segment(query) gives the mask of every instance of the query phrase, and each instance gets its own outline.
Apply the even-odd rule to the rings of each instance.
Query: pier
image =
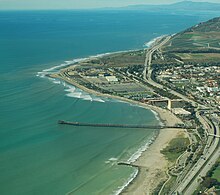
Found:
[[[172,128],[181,129],[192,129],[192,127],[185,127],[184,125],[180,124],[174,125],[176,126],[156,125],[142,125],[134,124],[136,125],[128,124],[103,124],[89,123],[73,122],[66,121],[62,120],[60,120],[59,119],[58,124],[65,125],[80,126],[95,127],[99,127],[118,128],[132,128],[149,129],[165,129],[169,128],[174,129]]]

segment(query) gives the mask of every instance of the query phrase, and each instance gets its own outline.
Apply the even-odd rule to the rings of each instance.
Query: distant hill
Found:
[[[157,11],[185,11],[183,10],[192,11],[220,11],[220,3],[215,3],[201,2],[184,1],[177,3],[173,4],[155,5],[136,5],[128,6],[120,9],[136,10],[140,10]]]
[[[187,32],[191,32],[189,31],[194,32],[219,32],[220,34],[220,17],[215,17],[217,18],[214,18],[206,22],[203,22],[190,28],[185,31]]]
[[[220,17],[217,17],[205,22],[200,23],[192,27],[173,36],[165,46],[164,44],[163,50],[164,52],[177,59],[181,60],[185,62],[203,63],[220,64]]]
[[[166,46],[166,50],[169,51],[177,51],[181,52],[185,50],[191,51],[202,50],[206,51],[209,50],[218,50],[219,52],[220,46],[220,17],[217,17],[205,22],[200,23],[179,33],[172,37],[168,44]]]

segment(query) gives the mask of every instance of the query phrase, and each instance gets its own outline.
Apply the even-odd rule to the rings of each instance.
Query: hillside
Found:
[[[195,26],[188,29],[188,30],[194,32],[192,31],[199,32],[220,32],[220,17],[216,17],[218,18],[214,18],[206,22],[201,23]]]
[[[199,52],[197,51],[204,52],[219,52],[220,50],[220,17],[209,20],[209,21],[201,23],[175,35],[166,46],[165,50],[169,51],[184,52],[186,49],[190,52]]]
[[[184,1],[176,3],[172,4],[156,5],[133,5],[122,8],[124,9],[135,10],[139,10],[156,11],[194,11],[219,11],[220,9],[220,3],[199,2],[188,1]]]
[[[176,63],[177,60],[190,63],[207,63],[220,64],[220,17],[217,17],[210,20],[196,25],[188,29],[173,36],[170,40],[162,49],[166,57],[166,61],[161,63],[165,63],[167,64],[172,63]],[[159,63],[158,61],[154,63]]]

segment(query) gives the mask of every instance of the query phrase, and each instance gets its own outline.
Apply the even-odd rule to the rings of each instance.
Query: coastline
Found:
[[[158,134],[153,141],[146,150],[143,151],[138,159],[133,162],[131,162],[133,166],[139,167],[138,173],[135,174],[135,177],[129,178],[127,183],[123,186],[121,186],[121,190],[119,190],[117,194],[128,195],[133,195],[140,194],[138,195],[151,194],[155,190],[160,183],[165,181],[168,177],[166,173],[167,170],[170,165],[170,163],[164,156],[160,151],[166,147],[172,139],[173,139],[184,133],[186,135],[185,129],[161,129]],[[168,110],[149,105],[139,102],[121,97],[107,94],[103,94],[80,85],[78,83],[71,81],[66,78],[62,76],[56,75],[51,78],[59,79],[63,80],[68,83],[90,94],[94,94],[96,96],[114,99],[132,104],[138,106],[140,106],[146,109],[151,110],[157,119],[164,124],[170,126],[174,125],[177,123],[183,123],[180,119]]]
[[[128,186],[121,194],[124,195],[134,195],[139,194],[137,195],[153,194],[154,190],[163,182],[165,182],[168,178],[166,172],[171,164],[160,151],[166,147],[172,139],[173,139],[184,133],[185,135],[185,129],[161,129],[158,135],[154,141],[147,150],[143,152],[141,156],[137,160],[137,161],[132,164],[139,167],[139,173],[135,179]],[[167,110],[158,109],[156,111],[161,119],[165,120],[165,124],[172,125],[177,122],[181,122],[181,120]]]
[[[122,54],[124,53],[137,51],[141,50],[145,50],[149,49],[152,45],[157,43],[157,41],[167,35],[161,35],[152,39],[148,42],[144,43],[143,48],[139,48],[126,50],[117,51],[109,52],[104,53],[96,54],[86,57],[78,58],[71,60],[64,61],[64,63],[48,68],[45,69],[41,71],[37,72],[36,76],[39,77],[43,78],[47,75],[49,74],[56,73],[55,71],[61,70],[69,67],[70,66],[74,66],[76,63],[81,62],[88,60],[92,58],[97,58],[114,54]]]
[[[116,190],[114,194],[117,195],[121,194],[124,195],[139,195],[152,194],[157,187],[168,179],[167,170],[171,164],[160,151],[166,147],[172,139],[176,138],[181,134],[187,135],[184,129],[161,129],[156,136],[152,138],[151,143],[148,143],[137,157],[137,158],[131,161],[126,161],[135,167],[137,167],[135,171],[123,186],[121,186]],[[139,106],[143,108],[151,111],[155,116],[159,123],[169,126],[173,126],[177,123],[183,123],[180,119],[168,110],[157,107],[132,100],[122,97],[106,94],[101,93],[91,89],[89,89],[69,79],[62,74],[70,66],[74,66],[74,63],[59,68],[59,74],[52,74],[48,73],[49,77],[62,80],[67,83],[82,90],[83,91],[96,96],[114,99],[134,105]],[[92,56],[88,58],[80,59],[80,61],[89,59],[93,57],[100,57],[106,55],[110,55],[116,53],[123,53],[128,51],[121,51],[117,52],[102,54],[96,56]],[[156,42],[164,36],[160,36],[150,41],[148,46],[158,43]]]

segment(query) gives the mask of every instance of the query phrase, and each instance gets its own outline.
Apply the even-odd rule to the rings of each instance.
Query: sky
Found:
[[[144,4],[169,4],[179,2],[184,0],[0,0],[0,9],[2,10],[15,9],[86,9],[90,8],[111,7],[120,7],[129,5]],[[196,1],[205,2],[209,2],[220,3],[220,0],[193,0]]]

